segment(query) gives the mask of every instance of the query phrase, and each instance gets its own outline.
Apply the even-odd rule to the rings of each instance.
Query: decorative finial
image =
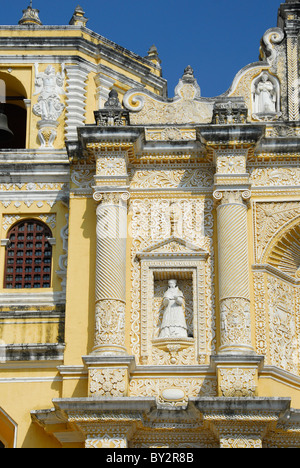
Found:
[[[18,24],[21,25],[38,25],[38,26],[42,25],[42,23],[39,17],[39,10],[32,7],[32,0],[30,0],[30,5],[26,8],[28,9],[23,10],[23,16],[20,20]]]
[[[194,71],[190,65],[189,65],[185,68],[183,78],[190,78],[194,79]]]
[[[122,108],[121,104],[119,100],[118,94],[116,90],[112,89],[109,93],[108,100],[105,102],[104,107],[107,108],[112,108],[117,109]]]
[[[180,79],[178,84],[175,88],[175,95],[178,96],[182,97],[186,99],[191,99],[200,98],[201,94],[201,91],[196,79],[194,75],[194,71],[190,65],[188,65],[184,70],[184,72],[181,79]]]
[[[71,25],[80,26],[85,27],[87,22],[88,22],[88,18],[84,17],[85,13],[81,6],[79,4],[75,9],[75,10],[71,19],[69,23]]]
[[[129,111],[123,108],[119,100],[118,94],[116,90],[112,89],[109,93],[108,100],[104,103],[104,108],[98,110],[94,112],[97,127],[98,126],[118,126],[129,125],[130,122],[129,117]]]
[[[161,61],[158,55],[158,53],[157,49],[155,45],[152,45],[148,51],[148,54],[146,58],[155,64],[159,66],[161,65]]]

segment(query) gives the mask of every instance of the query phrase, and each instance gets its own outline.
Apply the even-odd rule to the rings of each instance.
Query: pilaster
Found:
[[[220,326],[219,330],[220,344],[217,356],[213,358],[218,381],[218,396],[238,396],[243,397],[256,395],[258,375],[258,362],[252,344],[252,335],[250,285],[249,242],[248,212],[251,195],[251,186],[249,176],[247,172],[247,160],[249,152],[253,152],[257,143],[262,135],[263,127],[248,126],[236,124],[215,125],[201,130],[202,141],[205,143],[207,151],[215,164],[214,189],[213,197],[215,201],[217,220],[219,291],[218,305]],[[237,121],[244,115],[236,105],[234,109]],[[215,109],[216,115],[219,109]]]
[[[287,1],[286,3],[281,5],[279,10],[278,25],[284,30],[286,37],[286,45],[287,89],[287,95],[288,117],[290,121],[298,121],[300,117],[299,110],[299,67],[298,63],[299,59],[299,40],[298,38],[300,30],[300,3],[296,1]]]
[[[93,198],[97,202],[96,215],[97,220],[96,227],[95,324],[94,345],[93,350],[89,358],[84,360],[89,370],[89,396],[101,396],[124,397],[128,395],[130,372],[133,361],[127,354],[125,343],[126,276],[127,208],[127,202],[130,196],[127,190],[127,151],[113,151],[113,146],[96,153],[96,170],[94,192]],[[127,448],[127,425],[122,434],[108,433],[106,427],[104,433],[98,434],[96,439],[87,437],[87,443],[92,446],[97,441],[97,447],[116,448]],[[121,426],[117,425],[117,430],[120,431]]]
[[[86,90],[89,71],[84,65],[80,64],[76,65],[67,65],[66,68],[67,81],[66,104],[65,136],[67,141],[77,140],[77,128],[85,124],[86,102]]]
[[[134,357],[128,355],[126,347],[125,324],[126,298],[126,258],[128,203],[130,197],[128,179],[128,170],[129,154],[133,152],[135,141],[140,133],[128,127],[127,111],[123,110],[115,91],[111,91],[104,107],[95,112],[96,125],[79,129],[79,143],[81,147],[81,154],[94,162],[95,171],[92,188],[96,209],[96,233],[95,310],[94,343],[91,353],[87,356],[82,357],[88,369],[89,391],[89,397],[124,397],[128,395],[130,373],[134,366]]]

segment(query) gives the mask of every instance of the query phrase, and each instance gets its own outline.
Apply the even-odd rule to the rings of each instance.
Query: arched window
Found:
[[[8,232],[8,244],[6,249],[4,283],[4,288],[49,288],[51,284],[51,272],[52,248],[48,239],[52,237],[51,229],[44,223],[34,219],[26,219],[15,224]]]

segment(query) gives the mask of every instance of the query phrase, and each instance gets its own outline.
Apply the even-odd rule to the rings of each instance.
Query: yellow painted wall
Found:
[[[5,370],[1,369],[0,375],[1,379],[0,383],[1,405],[5,411],[17,424],[17,448],[56,448],[61,446],[54,437],[50,437],[39,427],[31,422],[31,413],[32,408],[39,409],[43,409],[49,405],[49,399],[56,398],[60,396],[60,391],[61,383],[52,380],[58,375],[56,369],[22,369],[22,364],[15,369]],[[3,379],[8,379],[4,384]]]
[[[67,345],[65,353],[65,365],[82,365],[82,356],[87,354],[91,351],[93,344],[94,320],[95,288],[95,264],[96,236],[95,203],[93,199],[77,198],[71,198],[70,203],[69,232],[68,286],[67,288],[65,338]]]

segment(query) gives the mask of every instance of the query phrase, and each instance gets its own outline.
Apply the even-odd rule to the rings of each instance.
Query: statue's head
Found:
[[[177,285],[177,280],[175,279],[170,279],[168,282],[168,286],[171,288],[175,288]]]
[[[47,67],[45,71],[45,74],[50,75],[55,75],[55,71],[53,67],[51,65],[47,66]]]

